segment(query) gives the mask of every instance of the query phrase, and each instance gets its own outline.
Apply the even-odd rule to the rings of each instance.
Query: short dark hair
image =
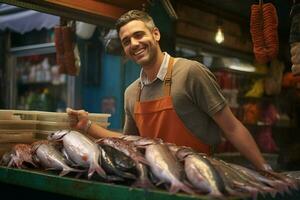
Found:
[[[155,27],[155,25],[152,17],[147,13],[143,11],[137,10],[130,10],[121,16],[117,21],[115,25],[116,28],[118,33],[119,33],[121,27],[134,20],[139,20],[144,22],[149,29],[151,29]]]

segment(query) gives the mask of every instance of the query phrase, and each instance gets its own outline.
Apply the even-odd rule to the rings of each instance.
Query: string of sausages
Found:
[[[261,0],[259,4],[253,4],[251,7],[250,30],[253,43],[253,51],[255,55],[257,62],[262,63],[266,63],[277,57],[278,53],[279,45],[278,35],[277,31],[278,23],[277,12],[275,6],[271,3],[263,3]]]

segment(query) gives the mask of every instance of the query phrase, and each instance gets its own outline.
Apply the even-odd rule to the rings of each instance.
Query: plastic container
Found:
[[[43,112],[39,111],[38,113],[37,111],[37,120],[41,121],[56,122],[69,122],[70,120],[67,114],[68,113],[50,112]],[[108,114],[89,113],[88,116],[89,119],[93,122],[108,122],[108,118],[112,115]]]
[[[44,121],[40,121],[37,125],[37,130],[46,131],[56,131],[66,129],[70,129],[70,127],[68,122],[54,122]]]
[[[36,120],[37,118],[37,116],[36,111],[32,111],[18,110],[0,110],[0,120]]]
[[[28,130],[35,130],[38,123],[38,121],[34,120],[0,120],[0,130],[6,129],[7,130],[17,130],[21,131],[25,129]]]

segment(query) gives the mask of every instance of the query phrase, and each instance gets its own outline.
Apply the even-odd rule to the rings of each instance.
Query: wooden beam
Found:
[[[91,0],[80,1],[64,0],[42,0],[44,1],[38,0],[0,0],[0,2],[9,4],[28,9],[35,10],[41,12],[59,16],[71,19],[85,22],[97,25],[112,27],[114,24],[117,18],[127,11],[127,9],[123,8],[107,3]]]
[[[48,2],[50,6],[53,5],[59,6],[67,8],[70,8],[97,15],[100,15],[108,18],[115,19],[119,18],[121,15],[127,11],[126,9],[115,6],[110,4],[97,1],[93,0],[76,1],[72,0],[45,0],[45,2]]]

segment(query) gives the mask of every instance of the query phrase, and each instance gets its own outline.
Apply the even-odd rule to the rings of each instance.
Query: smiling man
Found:
[[[173,143],[182,146],[188,146],[200,152],[210,154],[211,150],[211,146],[219,143],[222,134],[246,157],[250,160],[257,169],[266,170],[270,169],[269,165],[264,160],[257,146],[250,133],[232,113],[225,99],[222,94],[213,74],[204,66],[201,63],[183,58],[173,58],[166,52],[162,52],[159,43],[160,37],[160,33],[153,20],[147,13],[136,10],[131,10],[120,17],[116,23],[116,27],[126,56],[141,66],[140,77],[129,86],[125,92],[125,112],[126,116],[123,134],[133,134],[153,138],[161,138],[165,142]],[[121,133],[112,132],[90,123],[87,118],[88,113],[82,110],[79,111],[68,109],[69,115],[77,118],[77,123],[72,124],[73,127],[83,130],[95,137],[119,137]]]

